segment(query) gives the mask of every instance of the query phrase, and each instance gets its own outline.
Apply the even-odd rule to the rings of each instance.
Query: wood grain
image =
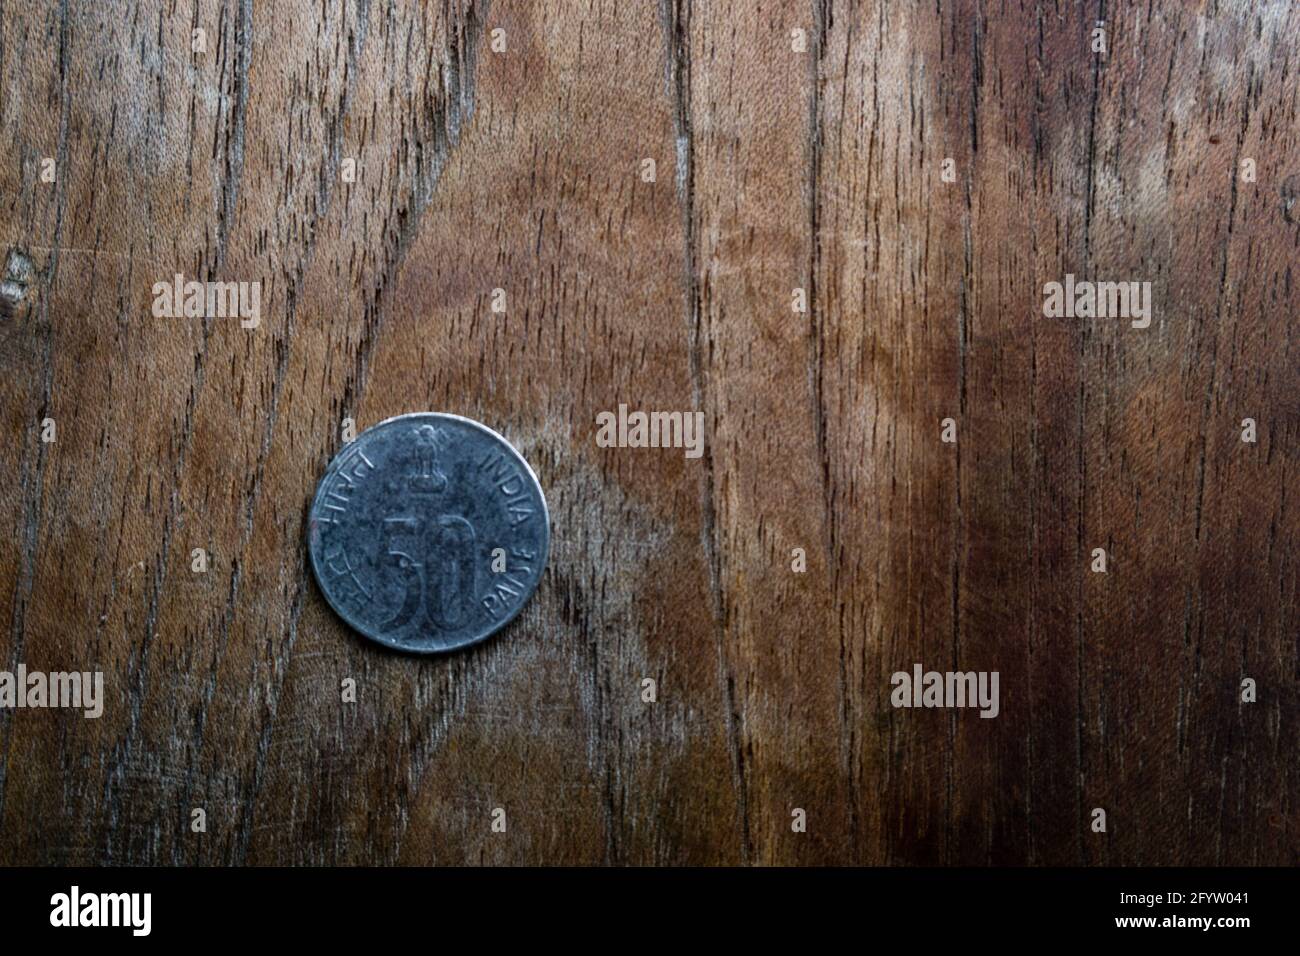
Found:
[[[10,478],[0,491],[9,544],[0,549],[0,668],[102,670],[108,703],[97,721],[68,710],[0,709],[0,864],[1295,864],[1298,860],[1300,346],[1296,266],[1300,247],[1300,8],[1284,0],[766,4],[735,1],[408,3],[219,0],[0,3],[1,407]],[[432,661],[387,653],[354,635],[328,610],[304,562],[306,504],[344,429],[427,408],[481,419],[511,439],[539,473],[553,514],[553,554],[539,592],[510,630],[472,651]],[[891,673],[925,668],[1000,672],[1001,714],[891,707]],[[1152,282],[1154,321],[1044,318],[1043,284],[1065,277]],[[154,318],[151,286],[174,277],[262,282],[262,321]],[[596,414],[619,407],[705,412],[705,453],[596,446]],[[190,570],[193,548],[212,554],[206,574]],[[1089,571],[1095,547],[1109,554],[1107,574]],[[1091,49],[1101,19],[1108,51]]]

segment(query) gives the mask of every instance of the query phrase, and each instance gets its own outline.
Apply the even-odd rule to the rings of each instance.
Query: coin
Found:
[[[309,516],[308,548],[315,576],[328,603],[350,626],[374,641],[412,654],[453,651],[487,639],[517,616],[538,585],[549,552],[549,515],[541,486],[527,462],[501,435],[479,422],[451,414],[424,412],[390,418],[364,431],[333,459],[319,484]]]

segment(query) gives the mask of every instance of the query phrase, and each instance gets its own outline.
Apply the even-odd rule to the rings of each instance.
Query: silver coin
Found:
[[[500,434],[473,420],[443,413],[414,413],[388,419],[364,431],[333,459],[319,485],[309,516],[308,549],[316,578],[328,603],[353,629],[384,645],[416,654],[457,650],[490,637],[517,616],[538,585],[549,552],[549,515],[541,486],[527,462]]]

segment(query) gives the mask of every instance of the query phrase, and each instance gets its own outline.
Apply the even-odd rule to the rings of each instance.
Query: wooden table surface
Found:
[[[1300,856],[1300,625],[1300,6],[1285,0],[846,2],[495,0],[490,2],[38,0],[0,4],[0,399],[9,479],[0,490],[0,668],[104,673],[103,716],[62,709],[0,709],[0,863],[202,864],[469,863],[1294,864]],[[552,510],[553,552],[538,593],[510,629],[469,651],[430,660],[390,653],[350,632],[326,605],[305,560],[307,505],[346,428],[430,408],[474,417],[505,434],[537,470]],[[914,668],[1000,673],[1000,714],[891,706],[891,675]],[[627,408],[705,413],[704,452],[597,445],[597,414]],[[1045,284],[1076,279],[1151,283],[1152,322],[1044,316]],[[155,316],[154,283],[187,280],[261,282],[260,321]]]

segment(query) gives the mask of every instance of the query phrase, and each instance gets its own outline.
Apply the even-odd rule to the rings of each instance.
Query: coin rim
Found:
[[[541,583],[549,558],[551,533],[549,509],[543,485],[526,459],[505,436],[479,421],[449,412],[421,411],[392,416],[366,428],[333,456],[319,480],[308,514],[306,546],[318,589],[326,602],[347,626],[368,640],[399,652],[427,656],[453,653],[479,644],[491,638],[516,619],[535,595]],[[349,446],[371,432],[402,421],[423,418],[450,419],[469,425],[501,443],[517,460],[538,490],[544,522],[542,553],[536,580],[526,596],[512,612],[480,636],[453,646],[424,648],[404,645],[371,634],[356,622],[352,615],[335,603],[323,582],[315,551],[312,545],[313,518],[326,481]]]

